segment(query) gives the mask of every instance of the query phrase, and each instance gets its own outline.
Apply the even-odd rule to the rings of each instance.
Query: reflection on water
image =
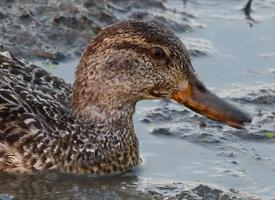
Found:
[[[98,178],[93,178],[85,176],[77,176],[62,174],[56,174],[52,173],[50,174],[22,175],[18,176],[3,174],[1,176],[0,189],[0,193],[9,194],[16,197],[16,199],[92,199],[127,199],[131,198],[136,199],[144,199],[148,198],[145,194],[136,190],[138,183],[138,178],[133,175],[127,175],[115,177]]]
[[[214,187],[201,184],[181,183],[164,183],[154,184],[143,181],[136,176],[129,174],[113,177],[96,178],[85,176],[77,176],[65,174],[43,173],[44,174],[28,175],[16,175],[1,174],[0,191],[0,200],[6,200],[17,199],[21,200],[32,199],[73,199],[77,200],[81,199],[102,199],[111,200],[115,199],[119,200],[132,199],[130,200],[149,199],[168,199],[172,200],[177,199],[183,199],[194,200],[203,198],[214,199],[222,199],[231,200],[236,199],[236,196],[241,199],[253,199],[236,191],[227,192]],[[253,200],[257,200],[255,197]]]

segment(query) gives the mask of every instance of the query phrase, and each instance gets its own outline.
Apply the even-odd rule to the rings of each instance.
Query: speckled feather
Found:
[[[144,99],[167,98],[168,93],[181,81],[185,80],[192,75],[193,71],[189,57],[182,42],[169,31],[158,26],[137,21],[127,21],[107,28],[94,38],[84,53],[76,72],[76,79],[73,87],[65,81],[50,74],[42,68],[22,61],[9,55],[0,55],[0,171],[15,172],[31,172],[37,170],[56,170],[74,173],[110,174],[125,172],[140,163],[138,143],[134,130],[132,118],[135,110],[135,105],[138,100]],[[153,46],[161,46],[168,56],[161,60],[151,59],[149,49]]]

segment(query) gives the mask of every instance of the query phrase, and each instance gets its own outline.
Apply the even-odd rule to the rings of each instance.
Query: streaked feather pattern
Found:
[[[114,133],[110,138],[106,133],[114,131],[108,125],[100,123],[96,124],[92,122],[89,123],[78,120],[71,110],[69,102],[71,91],[71,85],[67,83],[63,80],[52,75],[43,69],[34,65],[26,63],[14,57],[1,54],[0,57],[0,155],[0,171],[17,171],[21,172],[37,170],[55,169],[66,172],[85,173],[115,173],[121,171],[125,171],[124,167],[119,167],[119,163],[112,164],[111,155],[115,159],[122,156],[123,151],[116,153],[105,150],[111,141],[116,140],[119,144],[123,143]]]

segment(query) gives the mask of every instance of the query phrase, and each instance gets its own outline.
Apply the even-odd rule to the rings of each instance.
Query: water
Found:
[[[186,18],[190,29],[183,31],[177,29],[176,33],[186,44],[193,56],[192,60],[194,67],[201,78],[209,88],[246,110],[253,115],[255,121],[245,130],[238,130],[213,122],[195,114],[174,102],[166,101],[143,101],[138,104],[135,116],[135,127],[140,143],[140,149],[144,162],[130,173],[120,177],[111,177],[104,179],[95,179],[85,176],[55,175],[41,175],[32,177],[1,175],[0,192],[0,199],[31,199],[145,199],[158,198],[162,199],[166,196],[177,199],[180,195],[184,195],[188,199],[199,199],[201,190],[205,197],[208,192],[215,199],[218,192],[214,189],[218,187],[220,192],[224,191],[231,195],[242,196],[243,192],[249,194],[242,198],[255,195],[261,198],[275,199],[275,167],[274,140],[267,137],[266,133],[275,131],[275,16],[274,12],[275,1],[271,0],[257,1],[253,2],[252,20],[247,19],[241,9],[246,2],[237,0],[225,1],[181,1],[173,0],[162,3],[167,10],[161,14],[168,19],[180,23]],[[73,82],[73,71],[78,62],[79,56],[65,62],[61,62],[55,67],[39,60],[32,61],[43,66],[53,73],[70,82]],[[149,7],[147,13],[158,13],[161,8]],[[119,20],[125,18],[115,9],[115,14]],[[131,10],[129,15],[140,10]],[[202,189],[200,184],[207,188]],[[174,26],[175,29],[182,26]]]
[[[156,179],[168,179],[209,183],[235,189],[257,195],[275,198],[275,168],[274,141],[252,139],[248,140],[241,137],[224,134],[224,128],[216,128],[212,130],[204,130],[193,124],[196,128],[191,131],[187,137],[183,132],[178,133],[176,127],[185,126],[181,120],[177,122],[168,122],[163,119],[163,123],[152,123],[145,125],[139,122],[145,112],[155,107],[162,108],[161,103],[142,102],[139,107],[136,117],[138,134],[141,142],[142,152],[145,158],[146,171],[141,174]],[[237,89],[246,87],[250,88],[259,87],[252,91],[264,99],[268,97],[260,92],[261,85],[267,85],[271,88],[275,88],[275,75],[271,72],[275,65],[275,59],[274,55],[275,47],[274,35],[275,31],[275,25],[274,14],[270,12],[269,15],[263,12],[263,16],[254,16],[260,20],[251,27],[242,14],[238,5],[228,5],[224,2],[213,2],[195,5],[188,7],[191,11],[196,6],[196,13],[200,13],[197,19],[205,28],[198,28],[190,33],[179,34],[183,40],[192,41],[200,41],[195,46],[201,47],[200,40],[209,44],[208,56],[193,59],[193,64],[202,80],[216,92],[221,92],[231,88],[230,96],[236,95]],[[145,134],[149,130],[153,127],[161,126],[170,128],[170,135],[159,137]],[[262,130],[275,128],[274,113],[275,98],[272,104],[267,108],[272,125],[268,127],[257,127]],[[203,137],[203,133],[211,135],[206,141],[201,142],[198,138]],[[260,110],[262,106],[252,101],[255,110]],[[245,96],[245,91],[241,90],[237,92]],[[242,105],[243,109],[251,110],[246,105]],[[209,9],[214,3],[216,9]],[[230,128],[227,132],[234,132]],[[183,109],[178,106],[177,110]]]

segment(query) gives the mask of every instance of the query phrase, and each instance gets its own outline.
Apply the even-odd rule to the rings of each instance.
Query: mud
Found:
[[[62,61],[67,58],[78,57],[87,45],[90,39],[104,27],[119,21],[127,19],[137,19],[159,23],[168,27],[176,32],[180,33],[193,30],[189,19],[194,17],[191,14],[169,10],[161,0],[147,1],[127,1],[119,0],[115,1],[85,0],[63,0],[59,2],[54,0],[47,0],[43,1],[33,0],[28,0],[23,3],[19,0],[1,0],[0,5],[1,9],[0,14],[0,29],[1,41],[0,50],[4,50],[28,59],[37,57],[56,61]],[[206,54],[199,49],[191,49],[190,52],[195,56]],[[176,20],[164,14],[166,13],[181,16]]]

